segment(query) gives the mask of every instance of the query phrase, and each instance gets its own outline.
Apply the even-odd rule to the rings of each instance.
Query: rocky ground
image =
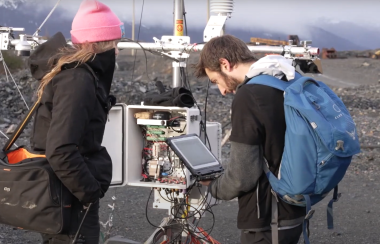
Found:
[[[340,189],[343,195],[340,201],[336,203],[335,214],[337,228],[333,231],[327,231],[326,224],[325,209],[328,199],[316,206],[316,213],[311,222],[311,243],[380,243],[380,235],[378,231],[380,211],[380,185],[379,177],[380,155],[380,61],[366,58],[347,58],[349,59],[322,60],[324,75],[313,75],[314,78],[326,82],[341,98],[347,106],[355,120],[363,152],[354,157],[345,178],[340,185]],[[158,79],[168,86],[172,85],[171,68],[171,61],[158,57],[150,56],[147,63],[142,54],[138,54],[136,60],[129,56],[129,52],[123,51],[118,58],[119,69],[115,72],[113,88],[112,92],[117,96],[119,102],[130,104],[138,104],[146,94],[156,90],[153,80]],[[113,203],[112,197],[116,196],[112,235],[122,235],[137,241],[144,241],[154,229],[146,220],[145,205],[149,195],[149,189],[133,187],[111,189],[101,203],[101,221],[106,222],[111,211],[108,205]],[[1,75],[0,80],[0,129],[4,134],[10,133],[26,111],[26,107],[11,79],[8,83],[5,75]],[[228,201],[213,208],[216,220],[212,236],[222,243],[232,244],[239,243],[239,233],[236,227],[237,201]],[[214,86],[208,90],[207,111],[207,121],[219,121],[223,127],[223,135],[229,128],[229,112],[233,95],[222,97]],[[0,224],[0,243],[39,243],[39,235]],[[27,70],[14,73],[14,78],[28,105],[32,106],[33,96],[37,84],[30,76]],[[189,80],[194,96],[203,111],[207,89],[207,81],[195,79],[189,68]],[[162,217],[166,215],[166,211],[149,209],[148,216],[152,223],[159,224]],[[15,144],[27,146],[30,132],[29,126],[23,135]],[[229,142],[223,146],[223,161],[228,163],[229,149]],[[212,223],[211,215],[208,215],[203,224],[205,228],[210,227]],[[197,55],[192,55],[188,64],[196,62]],[[6,139],[1,139],[2,146]]]

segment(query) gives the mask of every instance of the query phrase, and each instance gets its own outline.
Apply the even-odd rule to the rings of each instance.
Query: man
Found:
[[[272,197],[271,188],[263,169],[264,157],[267,161],[270,169],[276,176],[280,166],[284,145],[286,128],[283,104],[283,92],[274,88],[262,85],[246,84],[251,77],[263,74],[273,75],[285,81],[295,78],[295,69],[284,57],[276,55],[267,56],[257,61],[245,43],[237,38],[230,35],[225,35],[211,39],[203,48],[199,61],[196,66],[196,76],[201,77],[208,77],[212,83],[217,84],[222,96],[232,92],[236,94],[232,104],[232,112],[231,116],[232,132],[230,137],[231,145],[231,159],[222,176],[215,180],[202,182],[203,185],[208,185],[210,194],[217,199],[228,200],[238,197],[239,209],[237,220],[237,227],[242,230],[241,235],[241,244],[247,244],[258,243],[262,244],[272,243],[271,222],[272,218],[271,207]],[[305,213],[305,208],[287,204],[280,200],[278,204],[278,212],[279,227],[278,238],[280,244],[297,244],[302,231],[302,223]]]

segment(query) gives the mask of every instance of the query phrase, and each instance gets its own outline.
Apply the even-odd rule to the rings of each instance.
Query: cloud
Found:
[[[232,18],[228,19],[226,23],[228,27],[247,30],[265,30],[268,32],[273,31],[285,33],[308,34],[305,27],[309,25],[318,25],[325,22],[338,23],[343,21],[352,22],[358,25],[380,28],[378,17],[378,9],[380,9],[380,1],[370,0],[338,0],[334,1],[324,0],[316,1],[280,0],[265,1],[241,0],[235,0]],[[135,0],[135,22],[138,26],[142,9],[143,9],[142,24],[149,27],[156,26],[173,26],[173,0]],[[207,22],[207,0],[185,0],[186,16],[189,28],[204,28]],[[47,15],[57,1],[55,0],[18,0],[0,0],[0,6],[4,6],[4,1],[9,6],[15,6],[22,2],[24,3],[22,9],[29,12],[32,8],[34,13]],[[119,17],[126,24],[132,22],[132,4],[133,0],[103,0]],[[73,19],[81,1],[77,0],[61,0],[60,4],[55,14],[57,18]]]
[[[27,1],[25,0],[0,0],[0,7],[2,7],[10,9],[15,9],[21,4]]]

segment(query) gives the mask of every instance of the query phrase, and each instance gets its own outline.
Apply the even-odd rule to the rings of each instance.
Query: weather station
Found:
[[[202,112],[197,104],[191,107],[159,106],[146,105],[142,102],[141,104],[133,104],[118,103],[111,109],[105,131],[103,143],[111,156],[113,163],[113,169],[112,188],[122,188],[127,186],[146,187],[152,189],[149,198],[153,198],[153,209],[168,209],[168,215],[144,243],[173,243],[177,244],[186,243],[219,243],[198,226],[200,220],[218,201],[207,194],[207,187],[202,187],[184,162],[183,158],[167,143],[170,138],[177,138],[183,136],[195,135],[201,139],[205,147],[210,150],[217,161],[221,162],[222,127],[220,123],[203,121]],[[152,42],[138,42],[131,39],[124,39],[118,43],[118,49],[141,50],[166,57],[172,60],[172,88],[180,88],[187,84],[185,71],[187,64],[186,60],[190,57],[191,53],[201,52],[205,44],[214,37],[224,35],[226,22],[232,17],[234,0],[209,0],[210,14],[208,22],[204,29],[203,38],[204,43],[192,43],[189,36],[184,35],[185,24],[185,0],[174,0],[173,35],[164,35],[159,39],[154,37]],[[311,41],[305,41],[295,45],[291,44],[282,46],[265,46],[247,45],[253,53],[269,53],[281,55],[288,59],[304,73],[320,73],[319,48],[310,46]],[[15,50],[19,56],[29,56],[37,46],[45,41],[38,33],[42,26],[50,16],[59,3],[59,1],[34,35],[21,34],[15,39],[15,33],[24,33],[24,28],[0,27],[0,50]],[[108,237],[105,243],[139,243],[124,237],[118,236]],[[112,213],[107,224],[112,227]],[[1,54],[0,61],[4,62]]]

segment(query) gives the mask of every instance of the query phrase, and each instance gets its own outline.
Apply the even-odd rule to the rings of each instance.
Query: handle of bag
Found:
[[[92,205],[92,203],[90,203],[83,217],[76,233],[72,242],[72,244],[76,244],[76,242],[78,238],[79,234],[85,219]]]
[[[37,109],[40,102],[41,98],[38,98],[38,99],[28,113],[21,122],[16,129],[12,135],[8,140],[3,148],[3,151],[7,151],[12,147],[14,143],[18,138],[29,122],[32,117],[33,114],[36,110]],[[88,64],[84,63],[84,65],[91,73],[94,77],[95,79],[95,83],[96,89],[98,86],[98,78],[92,69]]]
[[[313,78],[308,77],[304,77],[300,78],[299,80],[296,80],[302,84],[302,87],[305,87],[308,82],[311,83],[312,83],[317,86],[320,87],[320,86]]]
[[[37,109],[40,102],[40,97],[35,103],[33,106],[26,115],[13,133],[11,137],[8,140],[3,148],[3,151],[8,151],[13,145],[27,125],[32,117],[33,114],[36,110]]]

